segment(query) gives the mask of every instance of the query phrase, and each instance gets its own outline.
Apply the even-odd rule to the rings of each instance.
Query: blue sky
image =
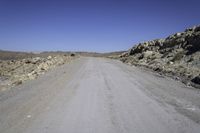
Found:
[[[195,25],[200,24],[200,1],[196,0],[97,0],[28,0],[0,0],[0,49],[6,50],[25,51],[55,51],[59,50],[66,51],[83,51],[104,52],[126,50],[139,42],[160,38],[163,38],[173,33],[182,31],[186,28]]]

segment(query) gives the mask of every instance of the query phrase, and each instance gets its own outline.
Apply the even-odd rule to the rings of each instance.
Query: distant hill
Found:
[[[83,56],[100,57],[117,56],[118,56],[125,52],[125,51],[110,52],[106,53],[89,52],[81,52],[77,51],[79,52],[63,51],[46,51],[38,53],[27,52],[23,52],[11,51],[0,50],[0,60],[14,60],[27,58],[38,57],[36,56],[41,57],[46,57],[50,55],[52,56],[61,55],[71,55],[73,53],[77,55]]]
[[[35,54],[34,53],[22,52],[8,51],[0,50],[0,60],[14,60],[26,58],[30,58],[35,56]]]

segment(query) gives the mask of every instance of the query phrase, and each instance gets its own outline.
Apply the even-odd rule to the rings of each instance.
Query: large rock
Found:
[[[152,51],[146,51],[143,53],[143,57],[146,58],[147,58],[153,55],[154,52]]]
[[[191,81],[196,84],[199,84],[200,86],[200,75],[199,75],[195,77],[191,80]]]

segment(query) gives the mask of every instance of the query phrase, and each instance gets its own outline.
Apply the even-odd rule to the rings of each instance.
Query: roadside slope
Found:
[[[179,79],[186,84],[189,85],[200,88],[200,26],[196,26],[187,29],[183,32],[182,32],[171,35],[164,39],[158,39],[141,43],[137,44],[127,52],[121,55],[121,56],[120,60],[124,62],[132,65],[143,66],[165,75],[170,76],[176,79]]]
[[[37,57],[27,58],[14,60],[15,59],[9,60],[0,60],[0,91],[4,91],[13,87],[21,84],[28,80],[32,80],[37,78],[37,77],[54,68],[58,66],[62,65],[66,63],[70,63],[71,61],[75,59],[75,57],[65,55],[61,55],[51,56],[50,55],[46,57]]]

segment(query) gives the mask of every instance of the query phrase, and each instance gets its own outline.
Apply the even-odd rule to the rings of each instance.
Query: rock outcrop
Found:
[[[140,43],[136,45],[127,52],[122,54],[119,59],[124,62],[129,64],[143,66],[149,68],[162,74],[163,74],[174,77],[177,79],[181,79],[185,84],[196,86],[200,86],[199,78],[200,70],[200,26],[195,26],[192,28],[187,29],[183,32],[174,34],[164,39],[158,39],[141,43]]]
[[[40,75],[45,73],[47,71],[57,66],[62,65],[66,63],[71,61],[74,57],[63,55],[56,55],[58,56],[39,57],[30,58],[14,60],[0,60],[0,90],[2,90],[13,87],[14,86],[19,85],[26,81],[27,80],[35,79],[36,78]]]

